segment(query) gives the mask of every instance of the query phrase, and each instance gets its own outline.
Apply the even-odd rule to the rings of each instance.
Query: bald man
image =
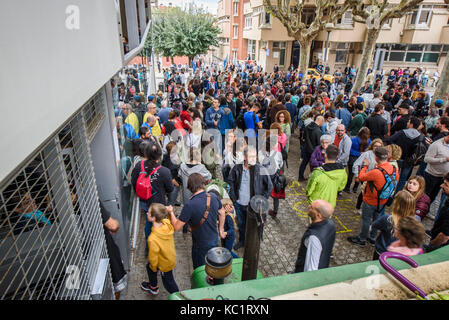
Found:
[[[294,273],[303,272],[321,269],[329,267],[330,259],[335,240],[336,232],[334,222],[330,219],[334,210],[331,204],[324,200],[315,200],[310,204],[308,215],[311,220],[311,223],[302,238],[299,250]]]

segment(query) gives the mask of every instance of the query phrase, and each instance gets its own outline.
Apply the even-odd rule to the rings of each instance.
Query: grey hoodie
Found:
[[[412,139],[412,140],[416,138],[420,135],[420,133],[417,129],[413,128],[407,128],[409,129],[404,129],[404,134],[405,134],[407,138]]]
[[[432,143],[426,153],[424,160],[428,165],[427,166],[426,171],[433,176],[438,177],[443,177],[449,170],[449,163],[446,158],[449,158],[449,145],[444,142],[444,138],[442,138]]]
[[[339,147],[339,152],[338,157],[336,163],[339,163],[346,167],[349,159],[351,146],[352,146],[352,141],[350,137],[349,137],[346,133],[340,142]]]
[[[197,164],[193,166],[189,165],[185,163],[181,163],[178,173],[182,180],[182,192],[183,202],[184,204],[191,198],[192,194],[188,189],[187,186],[188,179],[190,175],[194,173],[198,173],[202,175],[204,179],[208,181],[211,180],[212,176],[211,174],[206,168],[203,164]]]

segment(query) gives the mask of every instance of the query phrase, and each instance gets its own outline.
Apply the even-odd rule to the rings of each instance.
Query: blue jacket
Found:
[[[126,128],[128,138],[134,140],[132,139],[137,139],[139,138],[133,127],[128,123],[124,123],[123,127]]]
[[[340,108],[342,109],[337,109],[335,113],[337,118],[342,120],[342,122],[345,126],[347,129],[352,118],[352,116],[350,112],[345,108]]]
[[[288,103],[286,103],[285,106],[289,113],[292,121],[293,122],[295,118],[294,118],[296,114],[297,109],[295,104],[294,104],[290,102]]]
[[[232,112],[230,108],[229,109],[227,105],[223,105],[219,107],[222,112],[222,116],[221,119],[218,124],[218,130],[219,128],[221,134],[224,135],[226,132],[226,130],[234,128],[234,120]]]
[[[207,124],[207,129],[219,129],[221,119],[224,113],[223,114],[223,109],[221,108],[216,111],[215,111],[213,107],[209,107],[206,112],[205,118],[206,126]],[[215,116],[216,114],[218,123],[217,127],[214,126]],[[232,116],[232,111],[231,114]]]
[[[361,141],[359,137],[358,136],[356,137],[351,138],[352,142],[350,153],[351,156],[359,157],[361,155],[360,148]],[[371,142],[371,141],[370,139],[368,142],[368,146]]]

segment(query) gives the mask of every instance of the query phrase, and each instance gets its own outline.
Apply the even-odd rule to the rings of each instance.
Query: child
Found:
[[[429,211],[431,201],[429,197],[425,192],[425,179],[420,176],[411,176],[406,185],[406,190],[410,192],[414,197],[416,201],[415,216],[418,221],[422,221]]]
[[[380,216],[373,222],[371,227],[379,230],[380,232],[376,239],[373,260],[378,260],[379,255],[384,252],[386,252],[388,247],[392,242],[396,240],[393,235],[393,227],[398,225],[399,220],[404,217],[415,217],[415,199],[411,193],[407,191],[403,190],[398,192],[393,203],[392,211],[391,215],[387,214]]]
[[[226,215],[225,219],[224,230],[226,235],[226,239],[221,239],[221,245],[230,251],[233,258],[240,258],[237,254],[232,251],[236,236],[235,227],[235,216],[233,204],[231,199],[224,197],[222,198],[218,190],[209,188],[208,191],[209,193],[213,193],[221,199],[224,210],[225,208]],[[227,197],[226,191],[225,191]]]
[[[148,220],[153,223],[152,231],[148,239],[148,245],[149,249],[148,258],[149,262],[146,266],[147,274],[148,272],[149,282],[142,282],[140,288],[155,295],[159,293],[159,288],[157,284],[157,273],[160,269],[164,287],[170,294],[179,291],[179,289],[174,279],[172,271],[176,265],[176,255],[174,241],[174,229],[167,217],[167,211],[173,212],[173,208],[171,206],[167,207],[158,203],[151,203],[147,216]]]
[[[394,242],[388,247],[388,251],[400,253],[407,256],[412,256],[422,254],[423,252],[422,245],[423,247],[425,235],[424,226],[413,217],[405,217],[400,219],[396,228],[394,235],[398,240]]]

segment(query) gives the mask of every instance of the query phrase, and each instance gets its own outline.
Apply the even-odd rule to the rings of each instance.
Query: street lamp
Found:
[[[325,74],[326,72],[326,66],[328,65],[328,61],[329,45],[330,32],[334,29],[334,24],[332,23],[328,23],[325,25],[325,29],[327,32],[326,48],[324,60],[325,61],[324,72]]]

